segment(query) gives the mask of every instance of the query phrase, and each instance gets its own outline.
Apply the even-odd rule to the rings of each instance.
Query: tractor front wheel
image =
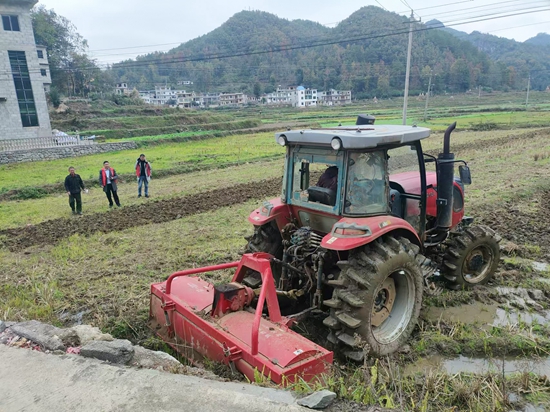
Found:
[[[451,289],[463,289],[487,283],[493,276],[498,266],[500,255],[499,243],[502,238],[490,228],[485,226],[472,226],[466,228],[462,231],[451,235],[447,242],[447,249],[443,261],[443,273]]]
[[[324,320],[324,324],[332,330],[327,339],[341,349],[344,355],[353,360],[361,361],[366,353],[380,357],[396,352],[409,338],[417,322],[421,308],[423,289],[423,278],[421,263],[424,259],[419,253],[419,248],[406,239],[387,236],[356,251],[350,251],[348,262],[338,262],[342,270],[336,283],[332,299],[323,302],[331,308],[329,317]]]

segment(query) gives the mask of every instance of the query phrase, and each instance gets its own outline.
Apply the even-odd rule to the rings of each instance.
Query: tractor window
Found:
[[[405,197],[406,194],[421,195],[421,190],[418,157],[416,150],[411,146],[407,145],[388,150],[388,166],[390,174],[389,178],[390,182],[390,203],[393,215],[403,218],[419,232],[420,226],[420,203],[418,200]]]
[[[387,176],[385,152],[379,150],[378,152],[358,153],[350,153],[346,192],[345,213],[359,215],[387,213],[389,209]]]
[[[305,154],[295,159],[293,171],[293,181],[292,198],[299,202],[316,203],[323,207],[322,205],[328,206],[332,209],[336,204],[338,185],[339,169],[336,164],[337,160],[337,156],[318,155]]]

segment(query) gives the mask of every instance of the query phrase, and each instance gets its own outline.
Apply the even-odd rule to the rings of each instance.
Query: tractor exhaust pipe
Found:
[[[456,121],[445,130],[444,139],[443,152],[438,155],[437,164],[437,191],[438,195],[437,204],[437,212],[438,232],[448,232],[452,225],[453,186],[454,184],[454,162],[455,158],[454,154],[450,152],[450,139],[451,133],[456,127]]]

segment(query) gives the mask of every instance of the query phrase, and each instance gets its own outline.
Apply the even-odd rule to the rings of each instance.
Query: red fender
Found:
[[[400,231],[399,235],[407,238],[412,242],[420,246],[422,244],[415,229],[406,221],[400,218],[392,216],[385,215],[363,218],[343,218],[333,225],[332,231],[323,238],[321,243],[321,247],[331,250],[340,251],[345,251],[355,249],[371,242],[387,233],[395,231]]]
[[[274,220],[281,221],[290,221],[291,212],[289,206],[286,204],[281,202],[281,198],[276,198],[265,202],[263,206],[255,210],[250,214],[248,218],[249,222],[256,226],[261,226],[269,222]]]

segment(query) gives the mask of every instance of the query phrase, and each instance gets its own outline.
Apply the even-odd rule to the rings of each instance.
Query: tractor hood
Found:
[[[388,125],[363,125],[361,126],[354,126],[316,129],[296,130],[292,130],[281,133],[277,133],[275,136],[277,142],[282,145],[321,145],[334,147],[333,140],[338,138],[341,143],[340,149],[365,149],[392,144],[402,144],[417,141],[429,137],[431,129],[412,126]]]

